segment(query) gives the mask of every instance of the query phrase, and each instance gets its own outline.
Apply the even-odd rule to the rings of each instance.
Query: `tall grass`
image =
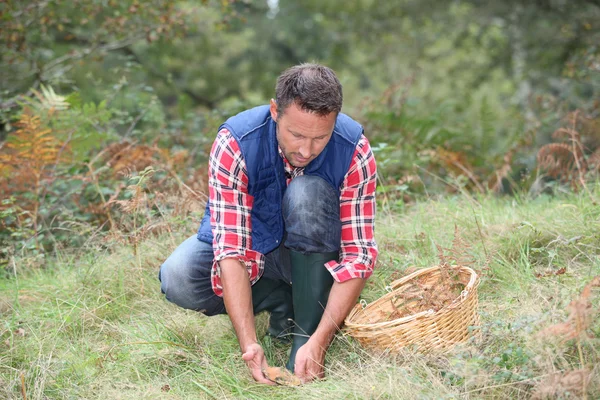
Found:
[[[423,355],[409,348],[399,356],[366,351],[349,337],[338,334],[327,356],[327,379],[297,388],[259,386],[253,382],[243,363],[231,324],[226,316],[208,318],[176,307],[162,298],[156,276],[160,262],[196,227],[180,224],[181,231],[158,237],[146,237],[138,244],[135,256],[132,247],[103,240],[84,250],[63,251],[46,261],[44,269],[32,268],[26,259],[15,258],[0,286],[0,398],[15,399],[155,399],[241,398],[256,399],[427,399],[530,398],[551,374],[585,368],[591,372],[586,397],[600,398],[598,379],[600,375],[600,321],[594,320],[585,337],[564,341],[539,337],[540,330],[567,318],[566,306],[594,276],[600,275],[600,209],[592,198],[600,198],[597,192],[531,199],[459,196],[417,203],[400,213],[383,210],[378,214],[377,237],[380,249],[379,263],[362,296],[369,302],[384,294],[386,286],[410,267],[426,267],[437,263],[436,244],[449,247],[456,225],[469,243],[481,269],[480,304],[482,336],[444,355]],[[289,347],[263,339],[270,364],[284,365]],[[261,315],[256,319],[260,337],[267,329],[267,315]],[[576,388],[556,393],[565,398],[583,396]],[[582,349],[584,366],[577,347]]]

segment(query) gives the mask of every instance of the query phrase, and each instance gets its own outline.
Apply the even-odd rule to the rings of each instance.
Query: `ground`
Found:
[[[378,266],[361,297],[368,303],[383,295],[389,283],[413,267],[422,268],[438,263],[436,244],[450,247],[456,226],[470,247],[482,279],[479,289],[481,322],[480,336],[444,355],[434,354],[422,355],[413,348],[394,355],[366,350],[348,335],[338,334],[327,356],[327,380],[295,388],[254,385],[243,363],[231,324],[226,316],[209,318],[178,308],[162,299],[156,277],[160,262],[196,228],[192,221],[176,232],[145,238],[135,249],[110,238],[99,238],[78,249],[65,249],[45,258],[42,269],[40,258],[14,257],[0,283],[0,398],[17,399],[156,399],[240,398],[251,399],[386,399],[527,398],[549,394],[555,398],[599,398],[600,325],[597,318],[584,321],[573,339],[565,339],[548,328],[568,320],[568,303],[580,297],[584,286],[600,273],[600,207],[595,203],[600,193],[586,192],[558,197],[506,198],[460,196],[425,200],[399,210],[379,207],[376,235],[380,251]],[[288,347],[267,339],[263,342],[270,364],[282,366],[286,360]],[[589,316],[598,309],[599,289],[593,288],[588,299],[593,306],[585,311]],[[257,322],[260,336],[266,331],[267,315],[258,316]]]

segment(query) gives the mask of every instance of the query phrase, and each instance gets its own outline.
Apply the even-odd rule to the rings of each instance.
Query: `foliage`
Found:
[[[3,27],[0,39],[6,46],[2,56],[2,62],[9,67],[8,73],[16,74],[17,80],[3,81],[4,88],[12,92],[22,92],[37,83],[52,82],[73,67],[69,63],[92,56],[102,57],[106,52],[121,48],[139,40],[153,41],[175,37],[185,30],[183,19],[184,12],[176,7],[176,3],[160,0],[141,3],[137,0],[117,1],[76,0],[68,4],[56,1],[45,1],[23,2],[10,0],[3,3],[2,8]],[[77,50],[69,51],[72,43]]]
[[[441,7],[438,2],[405,0],[373,6],[370,1],[329,2],[325,5],[313,0],[266,2],[234,1],[123,1],[78,0],[73,3],[53,1],[1,2],[2,24],[0,36],[7,50],[1,54],[0,135],[0,189],[4,200],[0,238],[3,258],[27,248],[42,253],[82,243],[99,231],[119,231],[134,245],[149,232],[158,216],[177,202],[160,203],[170,196],[183,195],[183,210],[204,203],[204,167],[209,146],[217,127],[229,115],[270,99],[276,75],[284,68],[300,61],[321,61],[335,68],[344,86],[346,111],[363,123],[378,161],[380,202],[384,209],[402,211],[418,197],[451,193],[539,193],[568,185],[575,189],[596,179],[598,168],[597,68],[598,6],[591,0],[574,5],[550,0],[524,5],[517,2],[495,5],[463,0]],[[548,144],[552,132],[569,134],[569,142]],[[138,198],[140,207],[131,217],[121,206]],[[566,128],[560,119],[565,115],[578,115],[568,121]]]
[[[597,313],[592,304],[592,289],[600,286],[600,275],[594,278],[584,287],[580,296],[569,303],[568,307],[569,315],[566,322],[553,325],[546,328],[540,332],[540,337],[548,339],[559,338],[564,342],[570,339],[575,339],[579,360],[579,369],[552,374],[539,384],[533,398],[539,399],[572,393],[586,398],[592,375],[590,368],[582,350],[584,342],[595,336],[590,331],[593,319],[597,318]]]
[[[552,136],[556,140],[566,139],[566,142],[550,143],[543,146],[538,151],[537,158],[539,173],[550,178],[569,184],[575,189],[581,186],[585,186],[586,178],[599,172],[600,160],[600,128],[599,120],[590,117],[582,116],[579,111],[574,111],[566,117],[567,127],[556,130]]]
[[[189,153],[181,149],[171,151],[156,144],[147,145],[124,139],[119,139],[118,130],[125,122],[132,131],[136,122],[122,121],[114,116],[116,110],[107,108],[106,101],[99,104],[81,102],[76,95],[63,97],[56,94],[53,89],[44,87],[40,93],[22,99],[23,109],[20,119],[15,125],[17,129],[0,148],[0,192],[4,200],[0,206],[2,230],[0,234],[0,253],[3,265],[7,264],[10,257],[22,251],[33,251],[42,255],[57,249],[81,244],[100,230],[111,229],[117,232],[132,232],[133,237],[152,232],[161,232],[161,224],[156,222],[157,213],[164,212],[165,208],[175,207],[183,213],[189,211],[191,198],[203,203],[205,190],[204,169],[190,169]],[[132,217],[119,211],[119,206],[128,201],[137,201],[142,195],[146,201],[136,207]],[[122,179],[125,175],[127,179],[137,179],[132,187],[139,188],[132,193]],[[179,196],[180,204],[173,204],[170,196]],[[180,174],[190,180],[189,185],[181,179]],[[141,222],[137,214],[144,214]]]
[[[377,157],[381,182],[387,193],[416,194],[427,192],[438,193],[444,191],[456,192],[467,191],[486,192],[489,188],[495,191],[502,192],[499,188],[512,171],[526,168],[533,169],[535,165],[527,165],[525,158],[531,147],[532,132],[524,131],[524,123],[515,109],[512,114],[496,112],[485,99],[480,103],[473,100],[464,100],[465,104],[459,108],[464,110],[461,115],[456,112],[456,106],[444,105],[432,110],[421,110],[417,100],[409,97],[407,88],[399,95],[394,92],[400,88],[395,87],[386,92],[381,99],[371,100],[363,106],[364,113],[361,120],[370,139]],[[514,184],[515,189],[520,184]]]
[[[78,0],[74,7],[68,2],[5,2],[0,6],[4,23],[0,35],[8,51],[2,53],[2,98],[0,112],[7,136],[14,118],[18,120],[21,93],[42,93],[48,85],[60,93],[74,93],[65,100],[82,111],[77,119],[71,112],[67,124],[81,127],[72,133],[70,148],[81,159],[90,148],[115,134],[148,142],[159,136],[162,146],[193,149],[191,159],[200,162],[204,145],[221,121],[211,122],[211,116],[262,103],[272,97],[275,76],[285,67],[301,61],[320,60],[336,69],[345,87],[346,111],[365,122],[368,134],[378,147],[383,183],[399,196],[441,189],[510,192],[536,167],[531,142],[535,135],[536,145],[544,145],[561,117],[576,107],[593,115],[597,93],[598,25],[600,8],[592,1],[577,2],[544,1],[523,5],[516,1],[500,5],[464,0],[441,6],[439,2],[404,0],[372,7],[371,1],[329,2],[325,5],[314,0],[266,2],[232,1],[175,2],[159,0],[149,2]],[[70,135],[68,125],[55,128],[55,132]],[[89,120],[88,112],[102,120]]]
[[[431,398],[484,397],[511,398],[597,394],[599,326],[591,316],[598,300],[589,284],[598,273],[598,177],[600,161],[599,70],[600,7],[597,1],[568,2],[555,0],[506,2],[407,0],[374,3],[370,0],[201,1],[132,0],[18,1],[0,1],[0,214],[0,316],[0,392],[10,398],[135,398],[171,395],[186,397],[299,398],[356,397],[363,398]],[[445,247],[457,225],[472,248],[472,261],[484,277],[481,287],[482,337],[448,355],[432,358],[408,351],[396,358],[366,353],[348,337],[335,340],[327,362],[330,380],[295,389],[255,387],[247,376],[226,318],[207,320],[167,304],[157,291],[156,268],[176,245],[197,228],[206,199],[206,156],[217,128],[228,116],[271,99],[276,75],[291,64],[315,60],[334,67],[344,85],[345,111],[362,123],[378,160],[378,241],[381,252],[378,266],[362,297],[371,301],[385,292],[385,287],[413,266],[429,266],[436,262],[436,242]],[[562,343],[541,342],[535,332],[547,329],[568,334]],[[283,365],[287,348],[273,344],[265,348],[272,364]],[[266,330],[266,317],[258,316],[260,333]],[[489,193],[513,195],[508,199],[490,197]]]
[[[18,129],[1,150],[0,157],[0,193],[9,201],[4,201],[0,209],[3,213],[2,225],[12,228],[2,232],[10,232],[8,237],[4,234],[0,235],[0,243],[14,238],[17,231],[16,239],[27,243],[30,239],[34,239],[37,248],[40,216],[42,199],[45,195],[47,181],[53,179],[53,169],[61,160],[62,153],[60,144],[52,134],[51,130],[41,126],[40,118],[29,114],[25,111],[17,125]],[[25,230],[33,232],[33,237],[21,237]],[[15,198],[18,194],[18,208],[15,208]]]

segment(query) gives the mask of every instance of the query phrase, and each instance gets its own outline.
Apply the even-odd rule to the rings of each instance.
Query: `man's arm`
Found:
[[[255,380],[260,383],[273,384],[263,376],[262,370],[268,367],[263,350],[258,343],[256,333],[252,302],[251,286],[246,269],[239,261],[233,258],[229,258],[220,261],[221,273],[221,280],[223,288],[223,296],[226,309],[235,330],[242,353],[242,357],[247,364]]]
[[[261,383],[272,383],[263,376],[261,369],[267,366],[263,350],[257,342],[252,304],[251,283],[260,278],[264,260],[261,254],[251,250],[251,220],[250,216],[253,200],[247,189],[248,179],[244,159],[237,143],[227,130],[220,130],[211,150],[209,161],[209,187],[211,222],[213,237],[214,263],[211,275],[215,294],[223,296],[226,310],[237,335],[243,358],[251,371],[253,378]]]

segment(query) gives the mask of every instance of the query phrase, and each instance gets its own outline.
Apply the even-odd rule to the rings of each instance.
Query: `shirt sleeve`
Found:
[[[340,195],[340,216],[342,225],[340,255],[340,262],[330,261],[325,265],[337,282],[343,282],[355,278],[367,278],[372,274],[378,254],[378,250],[374,237],[375,205],[375,196],[377,172],[375,159],[369,143],[364,134],[358,142],[351,164],[342,184]]]
[[[248,177],[245,162],[237,141],[227,129],[222,129],[218,134],[212,147],[209,158],[209,191],[211,222],[213,237],[214,262],[211,271],[211,278],[212,288],[215,294],[222,297],[223,294],[219,261],[228,258],[237,258],[246,268],[252,285],[261,277],[264,269],[264,255],[251,249],[252,243],[251,235],[252,229],[250,217],[254,199],[248,192]]]

